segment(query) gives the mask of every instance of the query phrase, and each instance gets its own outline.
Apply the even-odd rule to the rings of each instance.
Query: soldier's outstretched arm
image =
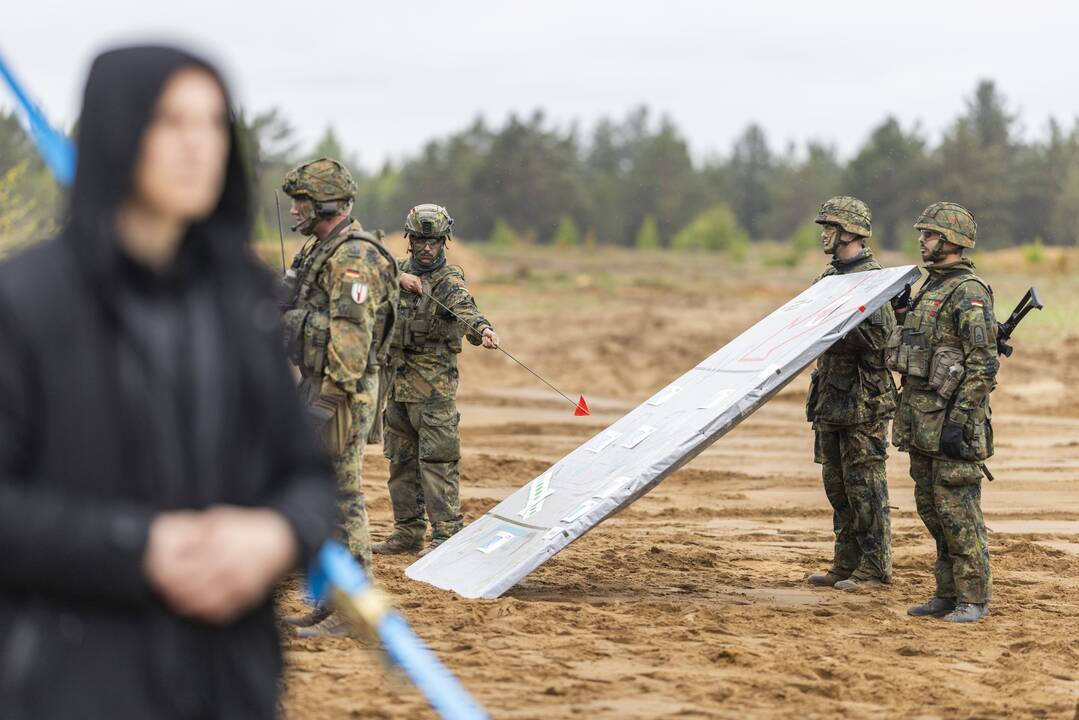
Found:
[[[336,252],[328,263],[328,286],[330,321],[330,336],[327,351],[327,377],[343,389],[352,390],[365,373],[376,320],[376,312],[383,293],[382,281],[376,263],[367,259],[363,250],[358,251],[347,242]]]
[[[954,421],[960,420],[959,414],[979,408],[994,386],[999,364],[996,353],[996,323],[994,315],[992,297],[978,282],[966,282],[957,289],[950,300],[955,316],[957,332],[963,344],[965,373],[955,395],[952,412]]]
[[[492,324],[480,312],[473,297],[467,288],[463,274],[459,271],[454,271],[448,275],[435,291],[440,295],[437,299],[448,307],[471,328],[467,330],[466,336],[470,343],[479,346],[483,341],[482,332],[487,328],[493,328]],[[471,329],[475,328],[479,333]]]

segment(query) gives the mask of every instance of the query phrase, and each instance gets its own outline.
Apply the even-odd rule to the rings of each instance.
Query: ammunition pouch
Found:
[[[336,458],[343,452],[347,444],[352,427],[352,414],[347,394],[339,390],[331,393],[319,393],[308,406],[308,411],[325,449],[330,456]]]
[[[454,353],[460,353],[462,349],[461,338],[456,320],[448,320],[435,314],[426,316],[397,319],[400,326],[400,341],[403,348],[414,351],[428,351],[445,348]]]
[[[327,352],[330,336],[330,318],[328,313],[324,311],[308,311],[303,326],[302,361],[299,365],[302,373],[306,376],[320,377],[325,369],[327,360]]]
[[[930,366],[930,356],[929,339],[925,331],[907,327],[899,328],[899,341],[895,361],[895,370],[902,374],[920,378],[928,378]]]
[[[933,350],[928,379],[928,383],[942,398],[949,399],[955,394],[965,374],[964,357],[961,349],[949,346],[939,346]]]

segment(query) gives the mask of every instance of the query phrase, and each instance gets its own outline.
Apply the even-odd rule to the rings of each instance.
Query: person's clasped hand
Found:
[[[200,621],[219,624],[233,621],[263,601],[276,583],[295,564],[298,548],[291,528],[283,516],[274,510],[221,505],[202,511],[180,511],[161,513],[152,521],[144,561],[145,572],[151,586],[175,613]]]

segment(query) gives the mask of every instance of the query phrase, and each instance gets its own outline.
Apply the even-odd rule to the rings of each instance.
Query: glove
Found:
[[[911,297],[911,286],[908,282],[901,292],[890,300],[892,308],[897,311],[909,309]]]
[[[947,457],[954,459],[960,460],[964,459],[962,453],[964,437],[962,424],[949,419],[945,421],[941,434],[940,441],[941,452]]]

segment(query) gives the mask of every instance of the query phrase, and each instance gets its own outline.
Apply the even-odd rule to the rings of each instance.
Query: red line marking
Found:
[[[764,339],[756,346],[737,359],[740,363],[764,361],[768,359],[771,354],[783,346],[812,331],[812,328],[805,328],[800,332],[788,337],[758,356],[751,355],[760,350],[782,333],[800,325],[810,318],[817,317],[825,318],[832,315],[840,309],[837,304],[843,297],[833,300],[823,308],[815,312],[793,319],[785,326],[778,329],[770,336]],[[848,295],[863,284],[868,282],[870,278],[863,278],[843,295]]]

